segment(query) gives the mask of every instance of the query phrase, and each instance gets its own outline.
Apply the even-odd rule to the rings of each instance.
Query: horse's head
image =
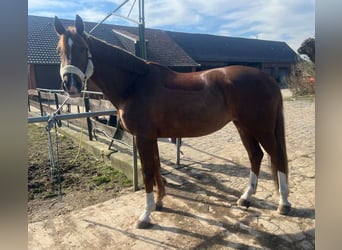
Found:
[[[54,24],[54,28],[59,37],[58,47],[57,47],[60,57],[61,62],[60,65],[60,74],[62,81],[63,89],[69,93],[70,95],[79,96],[82,90],[83,85],[89,77],[90,78],[93,72],[93,65],[91,60],[91,56],[88,45],[86,41],[86,36],[84,32],[84,24],[82,19],[76,14],[75,26],[65,29],[63,25],[59,19],[55,16]]]

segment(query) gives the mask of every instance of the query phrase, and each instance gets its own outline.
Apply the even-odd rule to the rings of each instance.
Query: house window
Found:
[[[264,67],[262,71],[267,74],[271,76],[274,76],[274,67]]]
[[[286,67],[280,67],[279,70],[279,75],[278,73],[279,79],[279,83],[281,88],[285,88],[287,87],[286,82],[286,76],[288,75],[289,71],[290,70]]]

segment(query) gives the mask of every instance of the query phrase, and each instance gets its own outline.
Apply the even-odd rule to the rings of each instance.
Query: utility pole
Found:
[[[135,54],[143,59],[147,59],[147,53],[145,39],[145,23],[144,4],[144,0],[139,0],[139,19],[137,23],[137,21],[130,18],[129,17],[130,14],[132,9],[136,2],[136,0],[135,0],[127,17],[117,14],[116,13],[122,6],[126,4],[129,0],[124,0],[117,8],[112,11],[100,22],[92,28],[89,32],[89,34],[93,32],[96,28],[112,15],[120,17],[127,20],[135,23],[138,24],[138,30],[139,40],[137,45],[139,45],[137,50]]]
[[[139,0],[139,26],[138,24],[139,32],[139,39],[140,57],[143,59],[147,59],[146,51],[145,34],[145,26],[144,7],[144,0]]]
[[[112,11],[100,22],[89,31],[89,35],[91,33],[101,24],[112,15],[117,11],[130,0],[126,0],[121,4],[118,7]]]

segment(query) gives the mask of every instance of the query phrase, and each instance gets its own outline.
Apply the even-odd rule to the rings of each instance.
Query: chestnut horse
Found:
[[[153,210],[162,208],[165,191],[160,172],[160,162],[157,141],[157,137],[194,137],[206,135],[222,128],[232,120],[238,130],[242,141],[248,153],[251,167],[248,185],[237,203],[243,206],[249,206],[251,197],[256,191],[261,161],[263,157],[261,145],[270,156],[273,175],[280,197],[278,212],[284,215],[290,211],[291,205],[288,201],[288,166],[285,142],[282,96],[277,83],[268,76],[255,68],[242,66],[232,66],[191,73],[178,73],[156,63],[143,60],[119,48],[85,33],[83,21],[77,14],[74,27],[65,28],[56,16],[53,27],[59,36],[58,50],[60,54],[61,64],[61,76],[64,89],[71,95],[79,95],[83,84],[90,78],[113,104],[117,109],[121,124],[124,129],[133,135],[141,160],[142,172],[146,195],[146,202],[145,209],[139,218],[137,226],[142,229],[150,225],[150,215]],[[155,182],[157,189],[155,202],[153,188]]]

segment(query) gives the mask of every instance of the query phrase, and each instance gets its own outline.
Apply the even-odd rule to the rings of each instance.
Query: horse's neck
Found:
[[[99,57],[99,59],[113,66],[119,67],[122,71],[128,71],[131,73],[141,74],[145,74],[148,70],[148,66],[144,60],[120,48],[116,46],[111,45],[93,36],[89,36],[88,39],[91,45],[91,53],[96,53]],[[92,50],[96,50],[95,52]]]
[[[92,79],[94,82],[101,90],[113,103],[117,108],[127,98],[127,94],[138,77],[147,73],[148,71],[148,66],[144,61],[118,48],[112,46],[96,38],[89,36],[88,41],[94,64],[94,73]]]

